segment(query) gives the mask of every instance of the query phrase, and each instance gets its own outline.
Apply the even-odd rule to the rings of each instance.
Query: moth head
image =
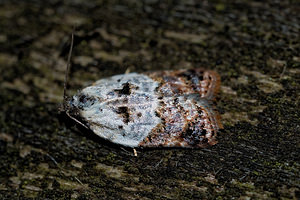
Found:
[[[64,85],[63,96],[63,100],[62,107],[59,108],[59,112],[61,113],[65,113],[65,114],[76,122],[87,128],[87,126],[85,125],[80,121],[74,117],[72,116],[79,116],[79,112],[77,108],[72,105],[72,101],[73,97],[69,97],[67,94],[67,91],[68,77],[71,65],[71,59],[74,43],[74,29],[75,29],[74,27],[71,36],[71,40],[70,47],[68,55],[67,65],[65,73]]]

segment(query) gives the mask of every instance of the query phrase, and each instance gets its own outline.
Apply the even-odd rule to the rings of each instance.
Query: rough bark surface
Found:
[[[0,199],[215,199],[250,199],[300,199],[300,188],[299,157],[300,151],[300,111],[299,107],[300,79],[300,6],[298,1],[230,1],[226,3],[219,1],[183,1],[178,0],[162,1],[155,0],[133,1],[104,0],[96,1],[70,0],[64,1],[50,0],[46,1],[0,1],[0,171]],[[183,69],[197,67],[204,67],[215,70],[220,74],[222,81],[221,92],[218,99],[218,106],[225,129],[219,133],[217,145],[204,149],[137,149],[138,157],[133,156],[132,150],[108,143],[89,133],[58,112],[62,100],[64,76],[71,32],[76,25],[75,40],[68,94],[73,94],[78,90],[101,78],[130,71],[141,72],[162,69]]]

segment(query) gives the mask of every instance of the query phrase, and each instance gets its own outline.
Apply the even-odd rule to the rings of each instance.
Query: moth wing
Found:
[[[220,84],[220,76],[215,72],[210,70],[206,70],[201,68],[194,69],[181,70],[171,71],[162,71],[145,73],[154,80],[160,82],[161,84],[158,90],[163,96],[170,96],[188,94],[196,94],[194,93],[200,94],[200,97],[210,99],[214,99],[215,95],[219,90]]]
[[[71,112],[74,117],[79,119],[96,134],[101,137],[114,143],[120,144],[125,146],[136,147],[160,121],[160,118],[155,115],[155,111],[158,106],[158,97],[154,89],[158,87],[158,84],[146,75],[134,73],[122,75],[117,75],[99,80],[91,86],[85,88],[75,95],[73,97],[70,103]]]
[[[176,147],[197,148],[217,144],[216,138],[218,130],[223,127],[220,122],[219,115],[210,101],[204,98],[200,98],[198,94],[191,94],[175,97],[176,102],[174,107],[174,98],[170,97],[164,97],[165,106],[157,111],[157,113],[162,119],[162,123],[158,124],[156,128],[152,130],[151,134],[141,143],[138,145],[145,147]],[[169,113],[176,113],[172,115]]]

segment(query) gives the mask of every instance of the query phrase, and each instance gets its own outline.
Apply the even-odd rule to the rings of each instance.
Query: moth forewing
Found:
[[[220,79],[217,73],[209,70],[199,69],[191,69],[189,70],[163,71],[143,73],[132,73],[117,75],[111,77],[98,80],[91,86],[85,88],[75,95],[72,98],[68,103],[69,109],[76,112],[69,112],[72,117],[86,126],[99,136],[114,143],[131,147],[202,147],[216,143],[215,137],[220,125],[218,114],[215,110],[213,104],[213,100],[220,83]]]

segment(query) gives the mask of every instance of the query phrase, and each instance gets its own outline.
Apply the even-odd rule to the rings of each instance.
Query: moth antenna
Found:
[[[63,109],[66,110],[66,102],[68,97],[67,96],[67,89],[68,77],[71,64],[71,58],[73,49],[74,39],[74,29],[73,29],[71,37],[71,43],[69,52],[68,57],[66,70],[65,75],[64,85],[63,102]]]

